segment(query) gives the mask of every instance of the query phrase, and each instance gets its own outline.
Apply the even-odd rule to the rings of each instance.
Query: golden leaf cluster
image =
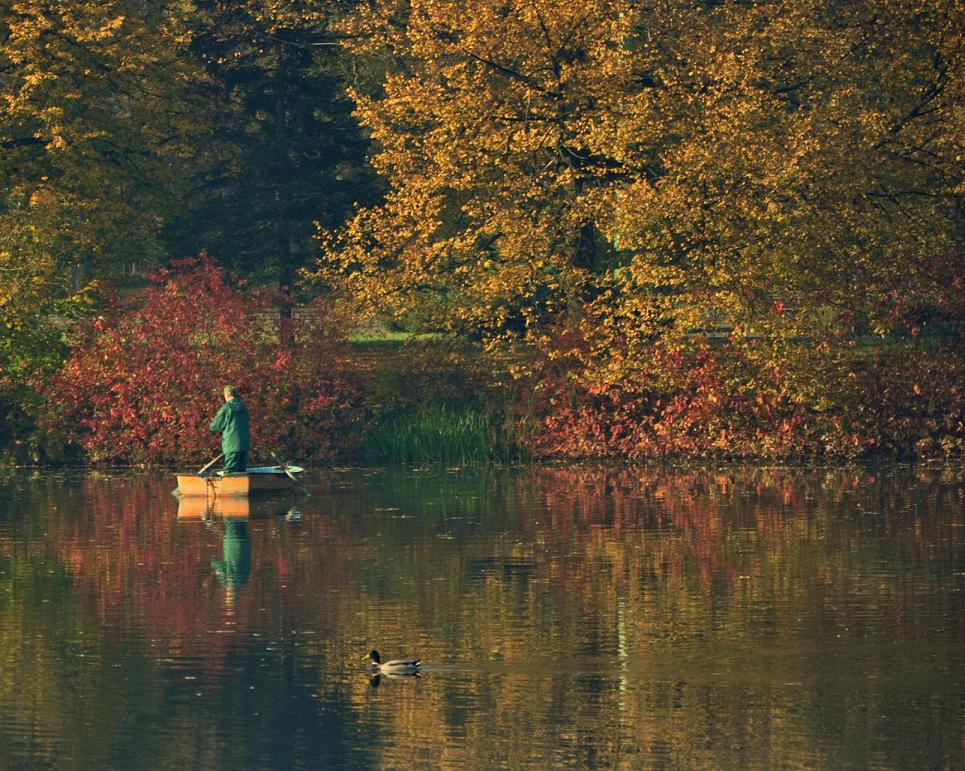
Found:
[[[0,308],[6,329],[30,326],[84,302],[98,276],[118,273],[119,265],[150,258],[160,252],[158,215],[168,207],[179,182],[172,161],[184,155],[194,118],[180,87],[189,69],[179,60],[184,31],[178,4],[149,13],[132,0],[94,0],[64,3],[52,0],[0,1]]]
[[[342,29],[360,66],[353,98],[376,147],[373,162],[392,187],[382,204],[360,210],[341,232],[329,234],[315,277],[345,291],[362,311],[395,315],[432,328],[478,335],[489,341],[525,338],[539,343],[558,322],[579,326],[598,352],[641,347],[653,340],[724,330],[736,337],[788,339],[834,325],[841,314],[858,315],[875,330],[887,327],[896,293],[923,303],[938,303],[961,269],[962,8],[944,0],[869,0],[841,5],[802,0],[746,4],[656,0],[645,5],[611,0],[474,0],[466,5],[434,0],[378,0],[362,5]]]

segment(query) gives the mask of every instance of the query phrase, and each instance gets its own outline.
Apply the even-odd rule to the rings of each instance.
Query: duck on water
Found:
[[[393,675],[418,675],[421,662],[417,659],[398,659],[382,662],[380,654],[377,650],[373,650],[362,659],[371,660],[372,671],[375,673]]]

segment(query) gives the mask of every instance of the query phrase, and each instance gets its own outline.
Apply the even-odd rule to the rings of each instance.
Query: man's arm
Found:
[[[209,427],[212,432],[219,432],[223,430],[225,426],[225,415],[227,407],[225,403],[219,410]]]

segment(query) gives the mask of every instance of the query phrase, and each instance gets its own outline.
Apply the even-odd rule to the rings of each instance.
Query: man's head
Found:
[[[234,386],[230,385],[226,385],[223,390],[225,400],[229,401],[235,398],[237,394],[238,389]]]

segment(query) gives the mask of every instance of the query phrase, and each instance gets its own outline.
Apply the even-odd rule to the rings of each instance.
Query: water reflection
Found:
[[[315,472],[307,500],[260,502],[244,511],[174,500],[165,476],[12,474],[0,479],[0,765],[187,766],[199,767],[548,766],[960,766],[963,617],[961,612],[963,476],[958,468],[866,470],[709,469],[532,469]],[[426,662],[423,678],[373,680],[358,659],[375,646],[389,659],[416,654]]]
[[[245,586],[249,579],[251,564],[251,545],[247,522],[241,521],[228,521],[224,523],[223,550],[223,556],[221,560],[212,561],[211,565],[226,591],[226,599],[229,606],[233,608],[238,590]]]
[[[376,673],[370,676],[370,686],[374,688],[378,688],[383,680],[407,681],[411,682],[421,677],[420,672],[399,673],[383,672],[381,673]]]
[[[282,514],[300,516],[300,507],[306,496],[300,493],[280,496],[262,495],[250,497],[226,496],[186,496],[178,497],[177,516],[179,520],[206,520],[248,518],[265,518]]]

